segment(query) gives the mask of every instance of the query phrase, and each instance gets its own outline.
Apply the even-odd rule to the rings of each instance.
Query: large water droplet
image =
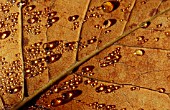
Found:
[[[0,40],[6,39],[8,37],[10,37],[8,36],[12,33],[9,31],[3,31],[5,32],[0,32]]]
[[[108,2],[104,2],[102,5],[102,7],[103,11],[109,13],[116,9],[117,9],[120,4],[119,2],[115,1],[106,1]]]

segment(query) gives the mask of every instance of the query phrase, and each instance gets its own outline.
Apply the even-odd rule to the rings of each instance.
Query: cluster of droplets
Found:
[[[46,70],[47,68],[46,62],[48,65],[49,63],[53,63],[61,58],[62,55],[58,52],[55,53],[55,52],[49,50],[55,48],[56,45],[59,46],[59,41],[54,41],[52,42],[42,44],[42,42],[38,42],[31,45],[30,47],[26,48],[25,49],[25,54],[24,58],[25,62],[25,69],[26,77],[33,77],[44,72],[45,68]]]
[[[122,87],[118,85],[107,85],[101,84],[97,87],[96,87],[95,91],[98,93],[102,92],[106,93],[110,93],[115,91],[116,90],[120,89]]]
[[[93,103],[88,104],[86,105],[92,108],[92,109],[99,110],[117,110],[116,107],[116,105],[108,105],[104,103],[93,102]]]
[[[0,19],[0,40],[3,40],[9,37],[9,36],[13,37],[16,33],[17,31],[17,27],[16,29],[18,22],[18,17],[19,13],[18,12],[14,13],[4,14],[4,17]]]
[[[79,51],[80,51],[84,48],[88,47],[88,46],[97,42],[97,40],[96,36],[93,36],[93,37],[83,42],[79,42]]]
[[[121,57],[120,52],[120,47],[117,48],[106,56],[105,58],[104,56],[104,61],[100,61],[100,67],[106,67],[110,65],[113,65],[119,61]]]
[[[61,105],[65,104],[69,102],[75,98],[76,97],[77,97],[82,94],[82,91],[78,89],[74,89],[76,90],[72,90],[64,92],[60,95],[62,96],[54,99],[52,99],[51,104],[51,106],[55,107]]]
[[[34,5],[28,5],[24,7],[24,13],[23,13],[25,18],[27,22],[28,23],[24,25],[24,29],[25,29],[27,33],[37,35],[41,33],[41,28],[48,28],[50,27],[59,20],[59,17],[55,16],[57,15],[57,12],[56,11],[52,11],[49,7],[45,8],[43,9],[45,10],[36,10],[36,6]]]
[[[5,58],[1,57],[1,61],[0,61],[2,65],[2,70],[0,70],[1,73],[0,78],[0,93],[1,95],[5,95],[6,93],[13,94],[17,93],[18,92],[22,89],[23,80],[22,75],[22,65],[20,60],[16,60],[12,62],[11,63],[6,61]]]
[[[68,17],[68,21],[73,23],[73,26],[71,30],[77,30],[75,29],[79,28],[79,21],[77,21],[79,17],[79,15],[73,15]]]
[[[139,45],[146,43],[149,39],[147,39],[143,36],[138,36],[137,38],[136,36],[137,42]]]

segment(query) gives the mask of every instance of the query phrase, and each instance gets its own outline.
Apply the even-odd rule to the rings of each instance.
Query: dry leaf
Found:
[[[12,109],[49,110],[89,110],[93,109],[108,110],[149,110],[170,110],[170,104],[169,95],[170,93],[170,75],[169,71],[170,49],[169,41],[170,33],[170,16],[169,12],[170,1],[166,0],[113,0],[109,1],[101,0],[73,0],[69,1],[63,0],[23,0],[19,1],[15,0],[11,0],[5,1],[1,0],[0,11],[1,15],[0,24],[0,63],[0,94],[1,98],[0,103],[0,109]],[[27,106],[25,103],[32,101]]]

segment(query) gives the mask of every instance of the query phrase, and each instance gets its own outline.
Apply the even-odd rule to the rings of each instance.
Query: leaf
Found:
[[[3,16],[0,26],[2,26],[0,35],[1,63],[1,77],[0,87],[1,99],[0,103],[1,109],[18,109],[23,106],[26,107],[20,109],[62,109],[67,110],[71,108],[76,110],[87,109],[119,109],[123,110],[128,109],[169,109],[169,72],[169,47],[168,43],[169,35],[169,9],[170,2],[167,0],[154,1],[156,0],[124,0],[116,1],[76,0],[68,1],[64,0],[56,1],[42,0],[38,1],[26,0],[16,1],[9,0],[8,2],[2,1],[2,11],[0,12]],[[31,105],[24,106],[27,102],[32,101]]]

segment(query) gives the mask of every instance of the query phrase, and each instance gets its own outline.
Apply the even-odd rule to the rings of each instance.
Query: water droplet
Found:
[[[25,7],[26,11],[31,11],[37,6],[33,5],[29,5],[31,6],[27,6],[26,9]]]
[[[95,91],[99,93],[100,92],[102,92],[106,90],[107,88],[107,86],[101,85],[102,86],[96,87]]]
[[[77,43],[73,41],[74,42],[68,42],[64,44],[64,46],[70,48],[68,49],[72,50],[74,49],[74,45]]]
[[[57,99],[53,99],[51,102],[51,106],[55,107],[61,105],[63,105],[65,103],[63,99],[61,98],[55,98]]]
[[[144,40],[144,36],[140,36],[136,37],[137,41],[140,41]]]
[[[166,33],[165,31],[165,35],[168,37],[170,37],[170,31],[167,31]]]
[[[59,17],[54,17],[51,19],[49,19],[48,18],[47,23],[51,24],[49,23],[54,23],[58,21],[59,19]]]
[[[14,94],[20,91],[22,88],[20,85],[19,87],[13,88],[15,89],[10,89],[9,92],[10,94]]]
[[[9,31],[3,31],[5,32],[0,32],[0,40],[6,39],[8,37],[10,37],[8,36],[12,33]]]
[[[62,54],[53,54],[55,55],[47,56],[45,59],[45,61],[48,63],[53,63],[59,60],[62,56]]]
[[[80,90],[69,90],[71,91],[67,91],[63,93],[62,92],[62,97],[54,99],[51,101],[51,106],[55,106],[54,107],[65,104],[69,102],[74,98],[82,94],[82,91]]]
[[[163,25],[161,24],[156,25],[157,28],[159,28]]]
[[[165,88],[158,88],[158,92],[163,93],[165,93],[166,89],[165,91]]]
[[[59,47],[60,41],[56,40],[51,42],[45,43],[43,44],[43,48],[46,50],[51,50],[57,47],[58,45]]]
[[[67,91],[63,93],[62,94],[62,98],[66,100],[70,100],[69,101],[78,96],[82,94],[82,91],[80,90],[69,90],[71,91]]]
[[[74,16],[69,16],[68,19],[70,22],[77,20],[79,17],[79,15],[72,15]]]
[[[130,90],[132,91],[136,90],[136,87],[131,87]]]
[[[81,71],[84,72],[90,72],[94,70],[92,69],[96,68],[92,65],[88,65],[88,66],[83,67]]]
[[[159,38],[157,37],[153,39],[157,42],[158,40],[159,42]]]
[[[58,12],[54,11],[50,13],[48,13],[48,17],[54,17],[57,13]]]
[[[141,49],[137,49],[136,51],[135,49],[134,55],[141,56],[143,56],[145,52],[145,51]]]
[[[27,22],[31,24],[32,24],[38,21],[38,18],[36,17],[34,17],[27,20]]]
[[[102,5],[102,7],[103,11],[108,13],[113,11],[114,7],[114,4],[112,2],[108,1],[109,2],[104,2]]]
[[[106,1],[108,2],[104,2],[102,5],[102,8],[104,12],[109,13],[116,9],[116,7],[117,9],[120,4],[119,2],[115,1]]]
[[[115,24],[117,20],[115,19],[107,19],[109,20],[105,20],[103,24],[102,28],[108,28]]]
[[[151,23],[152,22],[148,21],[146,22],[145,22],[141,24],[141,28],[147,28]]]

